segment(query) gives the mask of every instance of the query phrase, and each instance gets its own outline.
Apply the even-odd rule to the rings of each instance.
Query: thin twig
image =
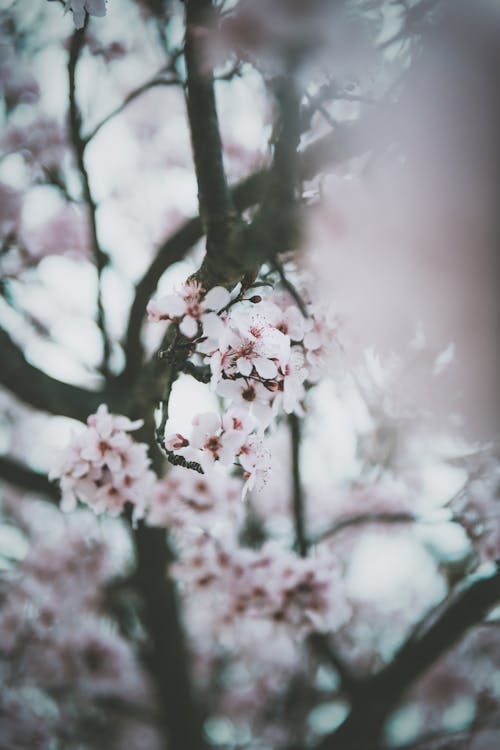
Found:
[[[93,139],[102,128],[114,118],[126,109],[127,106],[134,101],[144,93],[149,90],[156,87],[178,85],[181,83],[178,78],[165,78],[159,71],[155,76],[129,93],[121,103],[101,120],[82,140],[85,146]]]
[[[81,134],[82,118],[76,96],[76,71],[79,58],[85,42],[85,33],[88,21],[87,15],[83,28],[75,30],[71,40],[68,68],[69,96],[69,133],[81,179],[84,197],[88,207],[90,232],[92,248],[97,271],[97,321],[101,334],[103,345],[103,353],[101,371],[105,378],[109,379],[109,359],[111,351],[111,344],[107,332],[102,293],[102,273],[107,263],[107,256],[103,253],[99,242],[97,224],[97,205],[91,192],[89,177],[85,162],[85,149],[86,143]]]
[[[288,419],[290,428],[292,461],[292,479],[293,483],[292,496],[292,508],[295,531],[295,537],[297,548],[301,557],[307,557],[308,543],[305,525],[305,506],[304,497],[300,474],[300,453],[301,427],[299,418],[294,414],[290,414]]]
[[[56,484],[48,480],[47,476],[33,470],[22,464],[15,459],[7,456],[0,456],[0,480],[21,488],[24,490],[41,494],[53,501],[58,502],[60,498],[59,490]]]
[[[400,511],[402,512],[390,512],[368,513],[359,514],[343,517],[328,528],[310,539],[310,544],[317,544],[325,540],[334,536],[345,529],[363,525],[380,523],[384,524],[392,524],[411,523],[419,520],[417,516],[409,512]]]
[[[274,257],[270,262],[271,267],[278,273],[282,285],[294,300],[304,318],[308,318],[309,316],[305,303],[300,294],[285,272],[282,264]]]

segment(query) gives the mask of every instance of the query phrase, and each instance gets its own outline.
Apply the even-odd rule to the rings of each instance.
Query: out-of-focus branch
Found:
[[[365,513],[348,516],[341,518],[331,526],[321,533],[310,539],[310,544],[317,544],[337,534],[347,528],[362,526],[380,523],[383,524],[391,524],[412,523],[419,520],[416,515],[408,512],[380,512],[378,513]]]
[[[137,99],[144,93],[153,88],[166,86],[181,85],[177,77],[166,77],[165,73],[168,71],[164,68],[143,84],[131,91],[120,104],[101,120],[87,135],[82,138],[85,147],[97,134],[101,129],[113,119],[124,111],[128,105]]]
[[[4,481],[26,491],[38,493],[47,497],[54,501],[59,502],[59,491],[56,485],[48,480],[46,475],[32,470],[27,467],[16,460],[5,456],[0,456],[0,480]]]
[[[293,299],[305,319],[309,317],[309,315],[305,303],[297,289],[287,276],[281,263],[276,258],[270,262],[271,267],[279,274],[280,282],[283,287],[290,295]]]
[[[147,656],[147,664],[155,681],[167,750],[204,750],[205,746],[202,733],[203,716],[193,693],[190,675],[190,660],[180,619],[180,609],[175,584],[169,576],[168,567],[174,558],[165,531],[141,523],[133,532],[137,563],[134,580],[144,604],[145,623],[149,637]],[[157,356],[151,359],[143,369],[140,381],[132,393],[131,417],[142,417],[145,422],[136,438],[149,444],[153,467],[158,476],[162,475],[164,462],[156,441],[154,415],[154,409],[166,387],[166,381],[172,381],[172,376],[162,359]],[[165,350],[174,341],[176,334],[175,326],[170,326],[162,345]]]
[[[109,403],[113,401],[114,395],[109,391],[95,392],[59,381],[30,364],[24,357],[22,352],[12,340],[6,332],[0,329],[0,348],[2,352],[2,364],[0,368],[0,383],[26,404],[40,410],[81,420],[85,420],[88,415],[96,410],[100,403],[104,401]]]
[[[137,582],[144,601],[146,627],[150,637],[150,647],[147,656],[148,665],[155,678],[160,700],[160,712],[167,735],[167,747],[171,750],[202,750],[206,747],[202,734],[202,715],[194,698],[188,668],[189,660],[179,615],[179,609],[174,582],[168,576],[167,569],[173,557],[162,530],[141,525],[134,533],[137,562]]]
[[[294,414],[290,414],[288,418],[290,427],[292,470],[292,510],[295,532],[295,537],[297,549],[301,557],[306,557],[308,549],[308,542],[305,524],[305,510],[304,497],[300,473],[300,453],[301,427],[299,418]]]
[[[412,684],[445,653],[463,637],[467,630],[481,622],[487,614],[500,600],[500,572],[498,566],[494,574],[486,578],[477,579],[457,593],[448,606],[437,616],[427,616],[418,631],[424,633],[417,639],[411,636],[405,643],[388,666],[373,676],[357,682],[357,687],[352,697],[352,711],[340,727],[317,745],[315,750],[351,750],[355,748],[378,748],[378,740],[385,722]]]
[[[68,63],[69,105],[69,133],[81,179],[84,198],[88,208],[90,234],[93,254],[97,272],[97,321],[101,334],[103,345],[102,372],[105,377],[109,378],[109,358],[111,351],[111,346],[106,328],[106,323],[102,295],[102,273],[107,262],[107,256],[103,253],[99,242],[97,226],[97,206],[91,191],[89,177],[85,162],[85,150],[86,142],[82,135],[82,119],[76,96],[76,71],[80,55],[84,45],[85,35],[88,19],[87,14],[83,28],[75,30],[71,40]]]
[[[141,339],[141,330],[147,303],[154,292],[159,279],[164,272],[172,265],[182,259],[193,245],[203,237],[203,229],[200,217],[195,217],[187,221],[169,238],[163,243],[146,272],[135,288],[135,296],[130,311],[124,347],[127,365],[126,370],[122,377],[129,382],[140,369],[144,354]],[[264,173],[260,171],[243,180],[232,191],[232,200],[238,211],[242,211],[257,202],[262,188]]]
[[[222,147],[215,98],[213,75],[206,47],[209,17],[213,7],[212,0],[186,0],[186,23],[185,56],[187,75],[187,108],[198,188],[198,194],[201,218],[207,237],[207,254],[224,253],[233,219],[231,196],[227,184],[223,161]]]
[[[183,258],[191,247],[203,236],[201,220],[197,217],[189,220],[162,245],[151,264],[142,278],[136,285],[134,299],[130,310],[124,346],[126,361],[126,367],[121,377],[126,382],[133,380],[140,370],[143,363],[144,351],[141,339],[141,331],[147,304],[155,289],[158,281],[161,276],[169,267]]]
[[[393,36],[381,44],[382,49],[386,48],[395,43],[409,38],[421,32],[425,23],[429,21],[429,17],[439,4],[441,0],[420,0],[422,1],[408,8],[402,28]]]
[[[292,509],[295,531],[296,544],[299,554],[303,557],[307,556],[309,546],[305,522],[305,500],[301,481],[300,466],[301,420],[294,414],[290,414],[289,419],[292,454]],[[357,683],[348,666],[330,642],[326,634],[320,633],[314,633],[308,638],[308,643],[317,658],[333,667],[339,675],[342,688],[348,695],[354,692]]]

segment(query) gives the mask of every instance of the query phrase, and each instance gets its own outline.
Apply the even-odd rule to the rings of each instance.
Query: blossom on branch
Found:
[[[349,619],[351,611],[346,599],[341,580],[341,571],[338,560],[331,554],[319,554],[308,559],[304,559],[272,542],[267,543],[258,551],[220,542],[205,533],[199,535],[185,550],[179,562],[172,567],[174,575],[193,589],[211,594],[218,603],[218,615],[221,625],[229,626],[238,620],[247,618],[273,621],[277,627],[284,626],[303,638],[307,633],[337,629]]]
[[[206,474],[210,475],[216,462],[220,465],[228,467],[238,462],[243,469],[247,482],[244,492],[252,486],[259,487],[265,481],[270,469],[270,455],[263,443],[262,435],[256,431],[257,425],[256,421],[245,409],[231,408],[221,417],[213,411],[197,415],[193,420],[193,427],[189,439],[178,433],[166,436],[164,443],[166,450],[181,456],[188,461],[198,462]]]
[[[148,318],[154,322],[164,321],[173,322],[178,322],[181,333],[188,338],[195,338],[199,333],[199,324],[204,326],[211,320],[214,313],[223,309],[230,302],[230,294],[224,287],[214,287],[206,295],[202,286],[195,281],[187,281],[178,294],[170,294],[155,300],[151,300],[147,306]]]
[[[127,502],[134,506],[134,515],[137,519],[143,515],[143,510],[156,479],[155,475],[149,468],[150,461],[147,456],[147,445],[143,443],[136,443],[128,433],[139,428],[143,424],[142,420],[132,421],[124,416],[110,414],[106,405],[101,405],[96,413],[88,417],[87,426],[83,431],[75,435],[61,458],[59,466],[50,471],[50,479],[60,479],[62,494],[61,508],[66,511],[74,510],[78,500],[90,506],[97,514],[106,512],[113,516],[119,516]]]

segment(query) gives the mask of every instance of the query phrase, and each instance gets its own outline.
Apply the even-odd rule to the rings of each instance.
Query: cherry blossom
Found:
[[[270,455],[263,445],[263,438],[255,432],[257,424],[255,420],[245,409],[231,408],[221,417],[213,411],[197,415],[193,420],[193,426],[189,439],[180,434],[167,435],[164,442],[166,449],[184,457],[188,461],[199,462],[205,472],[210,472],[215,462],[224,466],[229,466],[238,460],[243,469],[248,480],[245,491],[251,486],[260,486],[270,469]]]
[[[198,336],[200,323],[203,327],[213,321],[214,315],[225,307],[230,302],[230,293],[223,287],[214,287],[205,294],[202,286],[197,281],[187,281],[178,294],[170,294],[155,300],[150,301],[147,308],[148,316],[151,321],[156,322],[164,320],[170,322],[179,322],[179,329],[183,335],[190,339]]]
[[[135,518],[142,516],[144,505],[156,479],[154,473],[150,470],[146,444],[134,442],[128,433],[139,428],[143,424],[142,420],[132,421],[125,416],[109,414],[106,405],[101,405],[95,414],[89,416],[86,428],[74,436],[60,460],[59,466],[52,470],[50,477],[60,479],[62,494],[61,508],[67,511],[74,509],[78,499],[87,504],[97,513],[106,512],[113,516],[120,515],[126,502],[133,503]]]
[[[265,384],[253,378],[248,378],[242,377],[234,379],[221,379],[216,386],[216,393],[221,396],[229,400],[241,408],[247,408],[263,426],[267,426],[271,422],[273,415],[272,401],[275,395],[274,391],[269,389]]]
[[[303,637],[313,630],[337,628],[349,619],[351,610],[346,601],[341,582],[341,569],[335,557],[325,552],[312,558],[305,560],[271,542],[258,551],[220,543],[207,534],[200,534],[195,544],[186,549],[182,558],[174,567],[175,575],[196,589],[211,591],[218,598],[220,609],[218,614],[221,624],[227,625],[239,618],[271,619],[277,626],[284,625]]]
[[[228,430],[219,416],[214,413],[206,413],[194,418],[190,442],[192,446],[202,452],[202,462],[207,457],[209,461],[218,461],[225,466],[231,464],[242,445],[247,433],[243,428],[235,429],[231,426]]]
[[[309,379],[314,382],[318,381],[323,375],[328,366],[328,360],[335,347],[339,348],[338,335],[338,322],[329,310],[322,309],[317,306],[310,306],[310,316],[307,320],[306,328],[303,341],[305,350],[305,354],[309,370]]]
[[[261,437],[253,432],[241,448],[239,455],[240,462],[246,473],[247,481],[245,488],[245,492],[251,489],[258,491],[266,484],[268,476],[271,470],[271,455],[269,449],[265,446]]]
[[[104,522],[85,510],[63,518],[55,507],[41,508],[40,503],[25,497],[22,504],[23,527],[29,541],[27,553],[8,577],[2,574],[0,620],[0,667],[3,683],[0,693],[0,710],[2,714],[1,747],[48,747],[51,743],[72,737],[79,743],[83,725],[76,715],[82,710],[106,720],[106,712],[101,702],[106,700],[147,702],[151,700],[151,692],[132,645],[104,613],[106,591],[123,562],[114,547],[118,523],[110,519]],[[127,726],[127,735],[121,735],[121,746],[129,747]]]
[[[198,472],[180,467],[173,467],[164,480],[157,482],[146,511],[146,519],[149,524],[168,528],[176,533],[176,538],[181,544],[186,537],[189,541],[193,529],[202,529],[214,535],[221,529],[229,527],[235,533],[243,520],[244,507],[241,501],[241,481],[220,471],[212,471],[202,476]]]

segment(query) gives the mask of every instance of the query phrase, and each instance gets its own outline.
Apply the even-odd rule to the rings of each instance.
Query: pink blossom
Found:
[[[214,287],[205,294],[202,286],[197,281],[187,281],[178,294],[171,294],[149,302],[147,308],[148,316],[154,323],[162,320],[179,322],[179,331],[188,338],[195,338],[200,332],[199,325],[203,327],[205,322],[213,327],[213,314],[223,309],[230,302],[230,293],[223,287]]]
[[[87,258],[90,253],[90,240],[87,216],[84,209],[80,206],[68,204],[41,225],[34,228],[22,228],[21,235],[24,244],[30,255],[37,259],[48,255],[65,254],[80,258]]]
[[[37,101],[40,95],[40,91],[39,86],[36,80],[27,69],[23,67],[12,56],[12,60],[7,60],[0,64],[0,92],[6,104],[8,110],[12,110],[18,105],[22,103],[32,104]]]
[[[217,611],[221,624],[228,626],[245,617],[260,620],[271,620],[277,627],[285,626],[302,637],[313,631],[323,631],[337,629],[349,619],[351,613],[342,585],[338,560],[330,554],[321,553],[310,559],[303,559],[272,542],[268,543],[258,551],[222,543],[207,534],[198,536],[190,546],[185,548],[181,560],[173,568],[174,575],[195,589],[212,592],[218,604]]]
[[[241,448],[238,457],[240,462],[246,473],[247,478],[244,493],[252,489],[259,491],[267,482],[267,478],[271,469],[271,455],[269,450],[265,446],[261,437],[255,433],[252,433]]]
[[[338,322],[327,312],[318,308],[317,306],[310,306],[310,316],[307,320],[306,325],[306,329],[303,340],[305,351],[306,360],[310,370],[310,379],[315,382],[320,378],[325,369],[328,357],[336,343],[338,347]]]
[[[242,415],[235,410],[231,413],[226,414],[223,420],[215,413],[208,413],[200,415],[194,418],[190,444],[202,452],[201,460],[206,466],[206,462],[220,461],[222,465],[230,465],[241,448],[247,436],[248,432],[253,427],[248,425],[249,419],[246,415]]]
[[[31,166],[37,168],[42,166],[46,169],[60,169],[62,163],[68,152],[68,145],[65,130],[60,122],[46,117],[40,117],[28,125],[7,128],[0,140],[0,146],[5,153],[21,152],[27,163]]]
[[[251,411],[251,412],[260,423],[266,426],[270,423],[273,413],[271,402],[274,397],[274,393],[269,390],[264,384],[255,379],[242,377],[234,379],[221,379],[216,387],[217,394],[230,400],[241,408],[245,408]]]
[[[22,200],[22,194],[18,191],[3,183],[0,183],[0,235],[4,238],[8,235],[17,231],[21,212]]]
[[[220,527],[229,524],[234,533],[238,529],[243,519],[243,505],[241,501],[241,481],[214,470],[203,476],[194,471],[174,466],[164,480],[157,482],[148,505],[146,514],[147,522],[152,525],[168,527],[176,532],[176,539],[181,545],[185,538],[189,541],[193,528],[203,529],[214,534]]]
[[[139,428],[143,424],[142,420],[132,421],[124,416],[110,414],[106,405],[101,405],[95,414],[88,416],[87,427],[74,437],[62,457],[58,466],[50,473],[50,477],[60,479],[62,494],[61,508],[66,511],[74,510],[78,499],[87,504],[97,513],[108,512],[112,516],[120,515],[126,502],[133,503],[135,518],[141,516],[150,491],[154,485],[155,475],[149,468],[146,444],[134,442],[128,433]]]

